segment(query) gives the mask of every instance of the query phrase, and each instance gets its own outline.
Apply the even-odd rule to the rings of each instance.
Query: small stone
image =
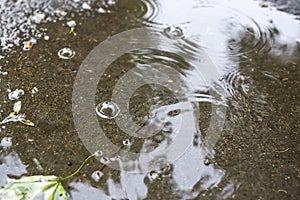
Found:
[[[50,38],[48,35],[45,35],[44,38],[44,40],[48,41]]]
[[[87,3],[85,1],[82,5],[82,8],[86,10],[91,10],[91,6]]]

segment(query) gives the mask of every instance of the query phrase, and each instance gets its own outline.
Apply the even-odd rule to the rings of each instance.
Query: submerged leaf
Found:
[[[64,189],[60,180],[57,176],[29,176],[27,177],[23,177],[20,179],[12,179],[8,178],[7,183],[5,187],[0,189],[0,200],[10,200],[12,199],[17,200],[22,200],[24,199],[29,200],[40,199],[55,200],[62,199],[67,200],[68,198],[65,190]]]

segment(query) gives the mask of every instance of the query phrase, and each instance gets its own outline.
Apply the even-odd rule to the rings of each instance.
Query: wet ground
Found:
[[[1,39],[2,47],[0,95],[2,121],[11,112],[16,101],[8,98],[8,90],[23,89],[25,94],[18,99],[22,101],[21,112],[36,125],[31,127],[18,122],[2,124],[0,138],[11,137],[12,147],[0,147],[0,187],[5,186],[6,178],[41,174],[65,176],[73,172],[94,149],[103,150],[113,148],[109,146],[97,146],[97,138],[93,139],[98,132],[89,116],[96,116],[95,107],[100,103],[113,100],[121,111],[114,119],[95,117],[106,137],[117,147],[125,146],[123,142],[129,139],[132,144],[126,151],[148,154],[162,149],[166,153],[150,159],[149,163],[142,160],[140,155],[129,159],[124,152],[120,156],[120,161],[103,168],[104,164],[93,158],[74,178],[63,182],[72,199],[300,199],[299,125],[300,37],[299,8],[296,0],[286,4],[288,13],[279,11],[270,3],[262,4],[256,1],[174,1],[169,0],[157,1],[119,0],[118,2],[108,1],[88,2],[92,9],[80,10],[82,3],[57,1],[38,3],[32,1],[27,9],[15,7],[5,1],[1,1]],[[91,111],[89,106],[77,109],[76,86],[77,81],[88,55],[98,44],[119,33],[147,26],[148,30],[144,35],[134,35],[120,38],[118,52],[124,42],[136,46],[144,44],[139,38],[149,37],[152,48],[137,49],[123,54],[108,66],[94,64],[105,72],[100,76],[92,71],[91,76],[96,79],[84,80],[87,87],[80,93],[87,102],[91,98],[95,103]],[[131,136],[119,122],[125,124],[130,121],[123,108],[130,113],[138,137]],[[75,51],[75,55],[70,59],[60,59],[57,52],[66,46]],[[29,51],[24,51],[22,42],[36,37],[37,41]],[[95,170],[100,170],[105,174],[98,182],[90,177]],[[46,14],[40,23],[36,23],[41,17],[37,14],[33,24],[29,19],[33,12]],[[95,96],[87,96],[90,89],[97,80]],[[26,30],[14,35],[18,29],[8,25],[15,19],[15,26]],[[74,35],[67,24],[72,20],[76,22]],[[166,152],[173,142],[180,151]],[[133,91],[133,86],[138,80],[149,84],[137,86]],[[90,147],[81,136],[86,133],[89,141]],[[282,1],[277,1],[277,6],[282,7]],[[35,159],[39,161],[42,169],[36,164]],[[34,87],[39,90],[32,93]],[[110,159],[110,153],[104,157]]]

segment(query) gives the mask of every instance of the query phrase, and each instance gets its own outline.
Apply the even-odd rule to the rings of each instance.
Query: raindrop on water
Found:
[[[119,113],[120,111],[117,105],[118,104],[116,104],[112,102],[103,102],[99,104],[96,107],[96,111],[97,115],[101,117],[101,118],[108,119],[112,119],[116,117]]]
[[[76,52],[71,49],[67,47],[63,48],[58,51],[58,56],[62,59],[70,59],[74,57],[75,53]]]
[[[180,27],[176,26],[170,26],[166,28],[165,27],[164,32],[166,35],[167,36],[172,39],[175,39],[182,38],[184,34],[183,35],[183,31]]]

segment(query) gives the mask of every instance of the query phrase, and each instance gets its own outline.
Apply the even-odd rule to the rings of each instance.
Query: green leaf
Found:
[[[32,200],[36,199],[55,200],[63,199],[64,200],[68,200],[66,192],[64,189],[60,180],[57,176],[44,176],[38,175],[40,176],[33,176],[23,177],[20,179],[14,179],[8,178],[7,183],[5,187],[0,189],[0,200]]]

